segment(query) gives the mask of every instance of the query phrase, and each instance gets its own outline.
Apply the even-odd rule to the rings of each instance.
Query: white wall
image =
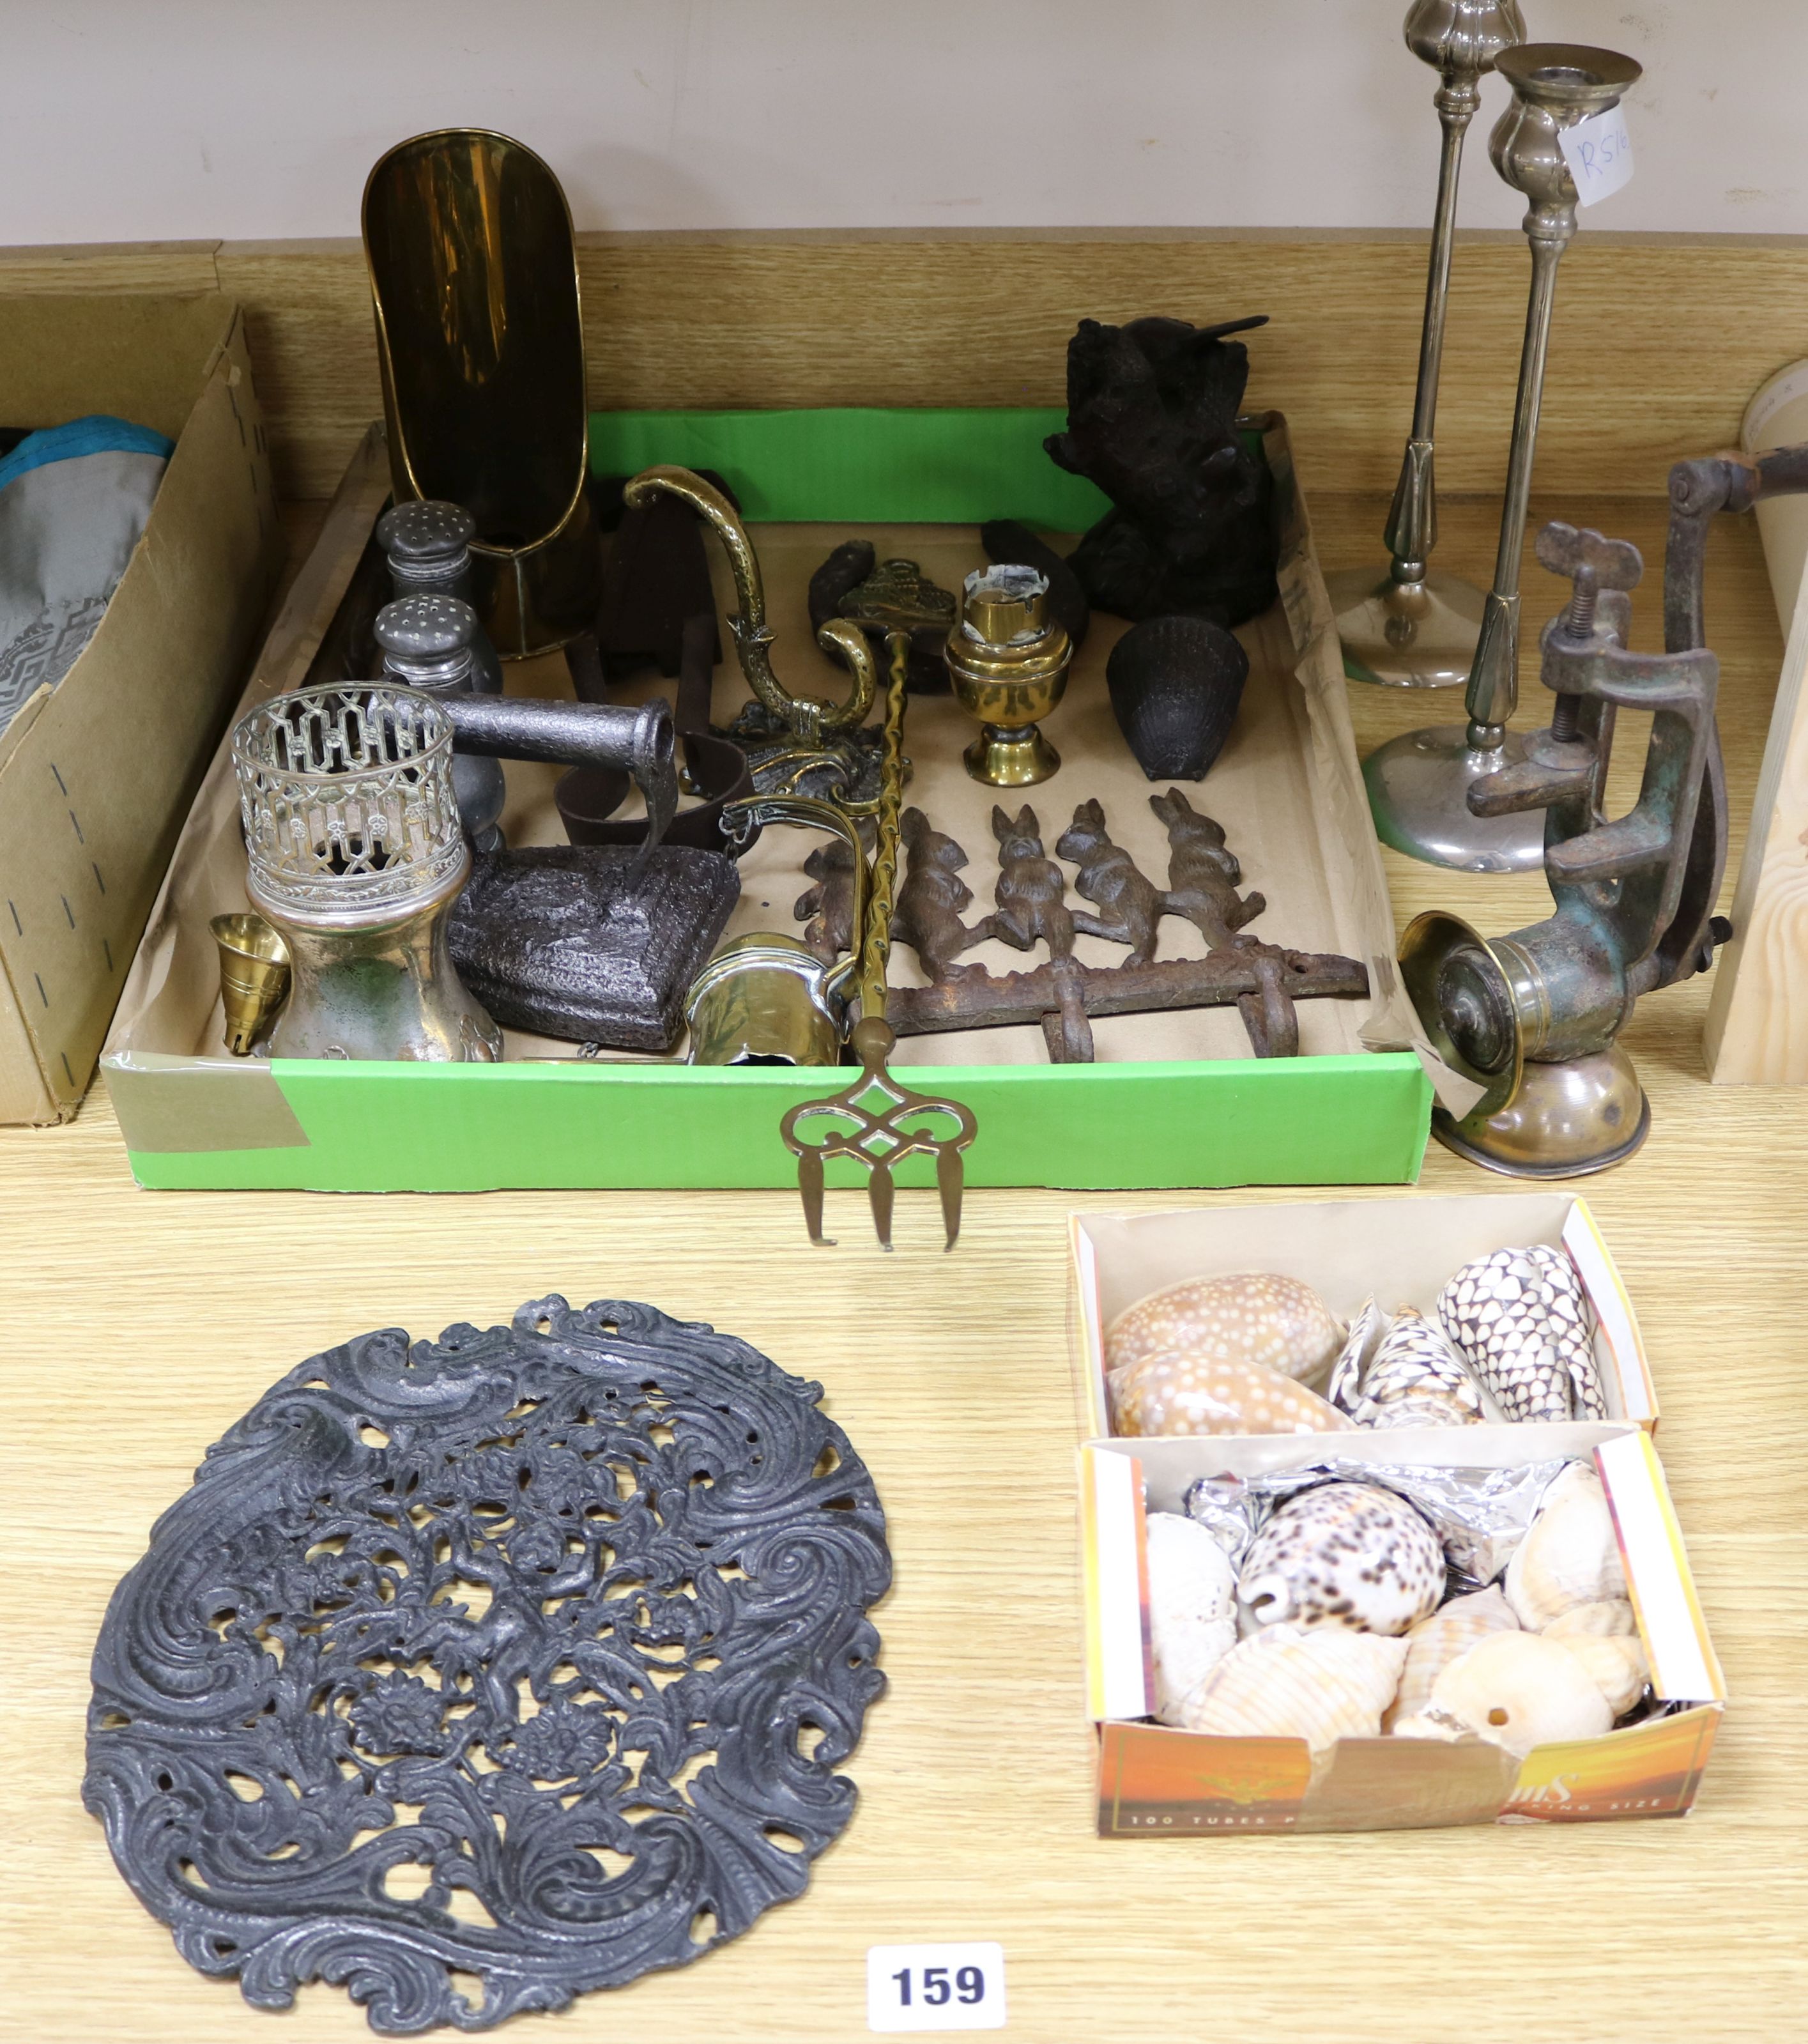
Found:
[[[922,225],[1423,225],[1435,171],[1433,78],[1399,41],[1405,0],[0,0],[0,243],[355,235],[364,173],[390,144],[436,125],[489,125],[520,136],[550,159],[584,229]],[[1637,57],[1647,75],[1628,103],[1638,171],[1632,187],[1587,215],[1586,224],[1622,229],[1808,232],[1808,0],[1524,0],[1532,36],[1606,44]],[[1512,227],[1522,209],[1487,164],[1484,142],[1505,89],[1492,79],[1470,144],[1464,224]]]

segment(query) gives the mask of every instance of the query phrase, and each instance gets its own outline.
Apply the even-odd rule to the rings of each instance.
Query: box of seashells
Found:
[[[1680,1813],[1691,1803],[1725,1698],[1650,1435],[1657,1403],[1632,1306],[1587,1203],[1568,1193],[1330,1201],[1073,1218],[1075,1276],[1090,1699],[1100,1736],[1100,1830],[1114,1837],[1230,1829],[1371,1828]]]
[[[1357,1429],[1340,1433],[1090,1442],[1081,1451],[1089,1701],[1100,1737],[1099,1830],[1105,1836],[1169,1836],[1195,1831],[1375,1829],[1682,1814],[1692,1804],[1725,1697],[1651,1435],[1622,1420]]]
[[[1138,1436],[1159,1456],[1168,1441],[1211,1435],[1342,1434],[1365,1430],[1609,1420],[1653,1426],[1657,1404],[1635,1316],[1613,1261],[1585,1201],[1568,1193],[1315,1202],[1139,1215],[1076,1214],[1072,1220],[1082,1431],[1089,1437]]]

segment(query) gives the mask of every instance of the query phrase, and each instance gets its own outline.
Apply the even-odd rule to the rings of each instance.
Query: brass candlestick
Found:
[[[1058,705],[1065,692],[1073,648],[1065,628],[1046,617],[1047,578],[1031,567],[999,564],[965,577],[961,622],[948,638],[945,655],[954,690],[963,709],[981,721],[981,733],[962,755],[969,776],[993,787],[1037,785],[1059,769],[1059,755],[1039,729],[1038,720]]]
[[[1467,129],[1480,105],[1479,80],[1526,32],[1518,0],[1414,0],[1404,21],[1404,39],[1413,54],[1438,71],[1441,79],[1434,100],[1442,130],[1442,147],[1431,244],[1413,423],[1383,541],[1392,558],[1386,571],[1359,568],[1328,578],[1348,677],[1395,687],[1441,687],[1465,681],[1480,634],[1484,594],[1465,579],[1430,571],[1426,563],[1438,536],[1434,474],[1434,433],[1460,167]]]
[[[1613,106],[1641,75],[1641,66],[1621,54],[1583,45],[1522,44],[1498,56],[1495,67],[1512,86],[1514,98],[1491,134],[1491,156],[1499,173],[1531,202],[1522,223],[1533,261],[1530,289],[1495,573],[1467,686],[1468,724],[1408,732],[1376,750],[1364,764],[1376,828],[1384,843],[1426,863],[1478,872],[1530,871],[1543,862],[1543,818],[1534,812],[1478,816],[1468,801],[1476,782],[1523,758],[1522,742],[1504,728],[1518,702],[1518,580],[1558,262],[1576,231],[1577,193],[1560,145],[1563,131]]]

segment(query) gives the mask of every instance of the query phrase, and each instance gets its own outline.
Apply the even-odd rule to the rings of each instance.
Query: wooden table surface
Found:
[[[1369,1835],[1099,1841],[1081,1682],[1064,1218],[1075,1204],[1117,1208],[1299,1197],[1299,1193],[970,1194],[958,1252],[938,1254],[927,1195],[900,1195],[898,1254],[876,1251],[858,1194],[830,1195],[839,1249],[812,1251],[789,1195],[522,1193],[436,1197],[137,1192],[102,1087],[67,1129],[0,1129],[0,1323],[6,1324],[7,1577],[0,1819],[6,1871],[0,2036],[99,2044],[354,2038],[366,2021],[337,1988],[309,1987],[281,2023],[191,1971],[125,1888],[79,1800],[88,1659],[109,1593],[212,1441],[294,1362],[364,1328],[501,1320],[532,1296],[632,1297],[724,1327],[826,1386],[826,1404],[867,1458],[888,1512],[896,1581],[877,1612],[889,1684],[850,1764],[862,1800],[804,1897],[694,1967],[582,2000],[556,2023],[570,2038],[846,2039],[865,2035],[864,1954],[872,1942],[996,1938],[1006,1952],[1011,2032],[1023,2038],[1450,2040],[1779,2038],[1802,2033],[1808,1870],[1808,1740],[1803,1738],[1808,1458],[1802,1449],[1808,1092],[1710,1089],[1701,1060],[1703,981],[1645,1002],[1626,1038],[1653,1098],[1653,1133],[1637,1158],[1587,1186],[1641,1316],[1664,1412],[1659,1440],[1733,1701],[1695,1813],[1684,1820]],[[1737,832],[1749,812],[1781,647],[1755,528],[1723,522],[1710,555],[1709,635],[1723,659],[1722,721]],[[1545,912],[1541,879],[1470,881],[1388,857],[1399,918],[1438,904],[1500,932]],[[1662,505],[1622,501],[1534,506],[1635,539],[1651,564],[1634,643],[1657,644]],[[1379,557],[1380,505],[1319,498],[1315,506],[1326,567]],[[1461,715],[1454,697],[1354,689],[1360,741]],[[1492,505],[1447,502],[1440,563],[1487,580]],[[1434,1145],[1422,1193],[1503,1189]],[[1564,592],[1534,566],[1526,575],[1529,640]]]

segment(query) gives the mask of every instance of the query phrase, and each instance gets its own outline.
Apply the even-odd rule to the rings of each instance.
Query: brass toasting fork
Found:
[[[889,1072],[887,1062],[897,1039],[885,1016],[891,921],[896,890],[904,763],[902,743],[910,639],[908,628],[888,629],[889,667],[879,794],[873,805],[848,805],[857,814],[869,810],[875,820],[876,843],[859,941],[856,988],[861,1016],[850,1031],[848,1043],[862,1063],[859,1076],[833,1096],[793,1106],[781,1121],[781,1137],[798,1158],[800,1191],[812,1243],[829,1245],[823,1230],[824,1165],[831,1158],[851,1158],[868,1170],[869,1199],[880,1244],[890,1251],[895,1165],[912,1154],[933,1155],[948,1250],[959,1237],[964,1175],[961,1153],[977,1135],[977,1119],[964,1104],[905,1089]],[[801,1124],[820,1118],[850,1122],[851,1128],[833,1130],[818,1142],[808,1141],[797,1132]],[[922,1116],[953,1122],[951,1135],[904,1125],[904,1118]]]
[[[845,819],[866,884],[857,892],[854,975],[859,1016],[845,1039],[861,1062],[859,1077],[832,1096],[793,1106],[781,1120],[781,1137],[797,1158],[800,1191],[812,1243],[832,1247],[823,1231],[825,1162],[850,1158],[866,1170],[876,1230],[882,1248],[890,1251],[896,1163],[914,1154],[934,1156],[948,1249],[958,1239],[963,1184],[962,1153],[977,1135],[977,1118],[963,1104],[901,1087],[887,1067],[896,1038],[886,1020],[886,975],[899,854],[907,670],[913,628],[948,629],[954,600],[904,562],[888,562],[842,601],[842,616],[822,625],[818,643],[845,662],[853,682],[840,704],[791,694],[773,672],[759,563],[743,524],[724,496],[692,471],[665,465],[643,471],[624,490],[631,508],[662,492],[681,498],[714,528],[727,551],[735,586],[738,610],[729,623],[743,673],[757,699],[795,736],[797,747],[791,785],[814,764],[835,763],[823,746],[830,735],[858,728],[874,699],[877,670],[866,631],[883,632],[889,658],[879,793],[872,801],[831,798]],[[733,806],[752,820],[806,820],[801,805],[756,800]],[[869,873],[854,820],[871,818],[876,843]],[[814,1142],[798,1134],[802,1124],[819,1120],[843,1124]],[[920,1116],[953,1124],[950,1135],[906,1124]]]

